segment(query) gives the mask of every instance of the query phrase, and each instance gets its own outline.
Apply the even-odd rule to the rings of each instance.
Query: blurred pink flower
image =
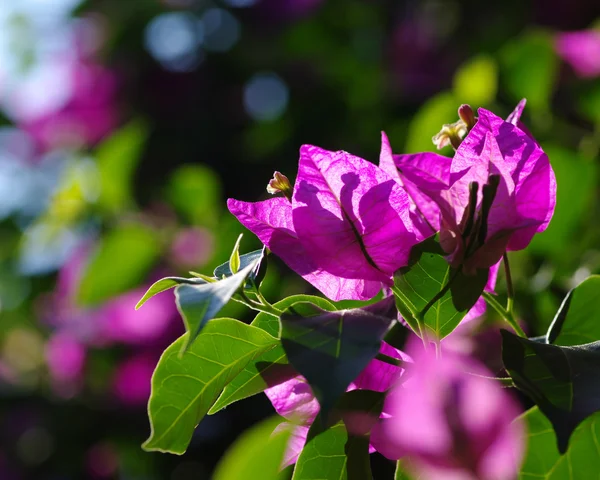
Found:
[[[17,119],[17,123],[35,139],[43,150],[48,150],[58,147],[86,147],[95,144],[108,134],[118,125],[119,117],[116,103],[117,85],[117,78],[115,73],[92,60],[77,58],[69,62],[68,69],[72,84],[72,89],[68,98],[64,103],[53,111],[45,112],[39,116]]]
[[[600,76],[600,30],[591,30],[586,30],[571,32],[567,32],[558,34],[555,41],[555,47],[558,54],[562,57],[565,62],[569,63],[578,75],[585,78],[592,78]]]
[[[85,363],[86,355],[86,349],[83,344],[68,333],[56,333],[48,341],[46,345],[46,360],[49,371],[54,380],[58,382],[73,382],[81,377]]]
[[[211,258],[214,248],[214,237],[210,231],[201,227],[195,227],[180,230],[175,237],[170,249],[173,260],[177,265],[183,268],[197,268],[205,264]]]
[[[151,378],[158,359],[148,354],[138,354],[121,363],[117,368],[113,380],[113,391],[116,397],[124,404],[132,406],[142,405],[147,403],[151,389]]]
[[[43,305],[43,314],[47,322],[61,332],[66,333],[83,344],[98,347],[118,343],[133,345],[147,345],[169,339],[164,337],[168,332],[177,313],[175,303],[170,295],[160,294],[148,301],[148,308],[135,312],[135,305],[147,290],[146,286],[125,293],[94,308],[85,308],[78,306],[76,297],[78,285],[87,261],[88,249],[81,249],[75,253],[59,272],[56,289]]]
[[[438,360],[432,350],[425,352],[419,340],[409,345],[408,351],[414,362],[409,368],[409,379],[393,389],[386,399],[385,411],[390,416],[381,420],[372,431],[371,443],[382,455],[394,460],[407,456],[415,473],[422,478],[450,478],[458,480],[498,480],[516,478],[522,458],[524,443],[524,432],[522,423],[515,420],[521,411],[512,396],[496,382],[481,376],[491,376],[488,371],[472,359],[447,351]]]

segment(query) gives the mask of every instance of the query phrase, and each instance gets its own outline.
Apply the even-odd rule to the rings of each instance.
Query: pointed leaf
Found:
[[[157,451],[181,454],[185,452],[196,426],[205,415],[225,385],[235,377],[249,361],[256,358],[277,345],[277,340],[259,328],[253,327],[233,319],[215,319],[209,323],[188,350],[181,357],[179,354],[189,334],[185,334],[168,347],[161,357],[152,377],[152,391],[148,406],[151,428],[150,438],[144,443],[143,448],[148,451]]]
[[[570,437],[576,427],[589,416],[600,409],[600,341],[575,347],[565,347],[540,343],[515,335],[502,329],[502,355],[504,364],[517,387],[531,397],[551,422],[556,433],[559,452],[565,453]]]
[[[477,275],[469,276],[451,269],[439,245],[433,237],[413,247],[411,251],[411,258],[408,266],[400,269],[395,273],[393,291],[398,300],[398,307],[407,322],[418,335],[419,329],[416,322],[419,314],[438,293],[450,282],[450,289],[426,311],[423,321],[428,333],[432,334],[437,338],[442,339],[453,331],[482,294],[488,277],[488,270],[477,270]]]
[[[595,275],[588,278],[568,293],[551,325],[547,334],[547,343],[566,346],[583,344],[600,340],[600,275]]]
[[[281,340],[289,361],[294,368],[306,378],[319,402],[323,418],[327,418],[328,413],[349,385],[378,353],[382,340],[390,325],[397,315],[393,297],[389,297],[377,303],[357,309],[328,312],[306,302],[297,303],[288,308],[281,317],[282,331]]]
[[[240,255],[240,263],[239,268],[243,269],[258,260],[258,262],[255,266],[255,268],[249,276],[249,281],[245,283],[245,288],[250,287],[250,281],[254,281],[258,285],[260,284],[265,274],[266,260],[266,252],[264,246],[262,249]],[[214,269],[214,276],[219,279],[232,276],[233,275],[230,262],[225,262]]]
[[[243,233],[238,236],[238,237],[230,256],[229,263],[229,269],[233,274],[237,273],[240,267],[240,258],[239,249],[241,240],[243,236]]]
[[[267,388],[278,384],[296,375],[295,370],[289,366],[287,358],[282,345],[278,344],[275,348],[248,363],[236,378],[226,386],[221,395],[210,410],[208,414],[213,414],[232,403],[262,392]],[[335,310],[334,305],[326,299],[307,295],[293,295],[274,304],[276,308],[283,310],[292,305],[301,301],[310,302],[327,311]],[[279,337],[280,323],[278,319],[267,313],[259,313],[251,324],[264,330],[272,336]]]
[[[325,479],[354,480],[372,479],[370,467],[368,435],[358,437],[349,435],[343,423],[341,422],[324,431],[322,422],[318,416],[310,428],[306,444],[297,461],[292,480],[320,480]]]
[[[213,480],[245,480],[249,479],[276,480],[282,478],[280,469],[291,431],[290,427],[279,429],[274,434],[274,430],[282,423],[281,417],[273,417],[264,421],[244,432],[228,450],[218,464],[213,475]]]
[[[166,277],[157,281],[152,285],[149,288],[144,295],[136,305],[135,309],[138,310],[147,300],[151,298],[157,294],[167,290],[181,284],[189,284],[194,285],[207,283],[202,279],[191,279],[179,277]]]
[[[561,455],[556,446],[556,437],[551,424],[538,407],[534,407],[521,416],[526,422],[528,432],[526,454],[519,476],[519,480],[534,480],[538,479],[555,480],[574,480],[592,478],[597,477],[600,470],[600,412],[589,417],[576,428],[571,438],[569,447],[565,454]]]
[[[185,325],[186,329],[190,334],[182,345],[182,352],[189,348],[209,320],[215,317],[242,285],[258,263],[256,259],[239,272],[216,283],[205,283],[197,285],[183,284],[176,287],[175,291],[176,303]]]

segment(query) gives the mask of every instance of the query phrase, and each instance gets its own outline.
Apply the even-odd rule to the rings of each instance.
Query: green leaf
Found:
[[[234,274],[237,273],[240,267],[240,258],[239,249],[241,240],[243,236],[243,233],[238,236],[230,257],[229,264],[230,271]]]
[[[136,305],[135,309],[138,310],[147,300],[160,293],[181,284],[189,284],[194,285],[207,283],[206,281],[200,278],[191,278],[193,279],[178,277],[166,277],[157,281],[152,285],[149,288],[144,295]]]
[[[259,285],[266,271],[262,267],[266,265],[266,252],[264,246],[262,249],[256,250],[239,256],[239,264],[238,269],[243,269],[252,263],[258,261],[255,268],[248,277],[249,281],[253,281]],[[216,278],[220,279],[232,276],[234,274],[230,265],[231,260],[216,267],[213,274]],[[247,289],[251,284],[247,281],[246,285]]]
[[[183,343],[182,352],[189,348],[209,320],[215,317],[242,285],[258,263],[258,259],[254,261],[235,274],[215,283],[189,284],[182,284],[176,287],[175,291],[176,303],[185,325],[186,331],[190,334],[187,341]]]
[[[276,347],[256,359],[249,362],[235,379],[226,386],[221,395],[211,408],[208,413],[213,414],[235,402],[262,392],[267,388],[286,380],[296,375],[295,370],[289,366],[286,354],[282,345],[278,343]],[[286,298],[274,304],[277,309],[284,310],[297,302],[310,302],[327,311],[335,310],[334,305],[326,299],[307,295],[295,295]],[[278,319],[269,314],[262,312],[256,316],[251,325],[261,328],[274,337],[280,337],[280,323]]]
[[[560,307],[547,333],[547,343],[565,346],[579,345],[600,340],[600,275],[595,275],[588,278],[568,293]]]
[[[137,286],[145,277],[160,256],[161,248],[155,233],[151,228],[140,224],[129,224],[117,228],[108,233],[101,241],[86,268],[81,280],[77,297],[80,304],[85,305],[95,305]]]
[[[404,150],[407,153],[415,153],[436,150],[431,138],[442,129],[443,124],[453,123],[458,120],[458,115],[457,111],[460,104],[453,94],[447,92],[443,92],[431,98],[423,104],[419,110],[413,117],[409,126],[406,146]],[[447,150],[452,151],[449,147]]]
[[[282,332],[281,341],[290,363],[307,380],[320,404],[322,417],[326,419],[331,409],[346,390],[349,385],[378,353],[382,340],[390,325],[397,315],[393,298],[389,297],[379,302],[359,309],[328,312],[310,303],[302,302],[293,305],[284,311],[281,317]]]
[[[394,286],[392,290],[397,298],[398,308],[407,322],[416,333],[420,336],[420,329],[417,323],[422,311],[442,290],[451,281],[449,290],[428,309],[421,321],[426,330],[437,338],[442,339],[454,330],[482,293],[488,278],[488,270],[478,270],[476,275],[467,276],[450,268],[439,245],[433,237],[413,247],[408,266],[400,269],[394,274]]]
[[[502,78],[506,88],[516,102],[523,98],[527,98],[527,105],[535,110],[545,110],[549,108],[550,98],[554,88],[556,76],[558,72],[558,60],[554,49],[553,38],[551,34],[543,31],[533,31],[514,39],[501,52],[501,70],[503,74]]]
[[[465,103],[472,104],[474,107],[487,105],[493,102],[496,96],[498,79],[498,68],[494,59],[488,55],[482,54],[470,59],[464,64],[460,66],[453,79],[453,88],[455,96],[459,103]]]
[[[135,120],[117,131],[102,143],[96,151],[96,158],[100,176],[101,186],[101,191],[98,203],[107,210],[116,213],[123,211],[133,203],[131,191],[131,180],[137,164],[139,160],[148,135],[148,129],[145,123],[139,120]]]
[[[282,478],[280,468],[291,432],[291,428],[285,428],[272,435],[275,429],[282,421],[281,417],[274,417],[264,421],[244,432],[228,450],[218,464],[213,475],[213,480],[245,480],[249,479],[276,480]]]
[[[295,467],[292,480],[320,480],[325,479],[354,480],[372,479],[369,461],[369,441],[368,436],[354,436],[348,435],[345,425],[341,422],[327,429],[323,429],[323,423],[318,416],[313,423],[309,431],[306,445],[300,454]]]
[[[589,417],[576,428],[572,436],[569,447],[565,454],[561,455],[556,446],[556,438],[551,424],[537,407],[534,407],[521,416],[527,425],[527,444],[525,457],[519,476],[519,480],[536,480],[540,479],[553,480],[575,480],[593,478],[597,477],[600,470],[600,412]]]
[[[552,345],[541,343],[517,336],[505,330],[501,330],[502,338],[502,356],[505,367],[518,388],[531,397],[552,424],[556,433],[559,451],[564,452],[567,448],[570,436],[576,427],[587,417],[600,410],[600,341],[574,347]]]
[[[180,454],[185,452],[195,428],[205,415],[224,387],[228,383],[240,372],[249,361],[258,357],[278,344],[277,339],[260,329],[232,319],[215,319],[208,323],[196,340],[182,356],[180,354],[189,334],[185,334],[168,347],[161,357],[152,377],[152,390],[148,406],[151,428],[150,438],[144,443],[143,448],[148,451],[157,451]]]

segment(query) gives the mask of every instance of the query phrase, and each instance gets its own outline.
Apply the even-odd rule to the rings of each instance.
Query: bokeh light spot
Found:
[[[251,78],[246,85],[244,91],[244,105],[247,112],[251,117],[257,120],[273,120],[281,116],[287,106],[289,98],[289,91],[287,86],[279,76],[273,73],[260,73]]]

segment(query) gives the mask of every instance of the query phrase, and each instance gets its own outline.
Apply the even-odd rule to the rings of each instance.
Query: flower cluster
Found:
[[[387,137],[383,133],[379,166],[343,151],[333,152],[306,145],[301,148],[298,172],[294,185],[278,171],[268,186],[269,193],[283,195],[258,202],[228,201],[229,210],[289,267],[332,300],[368,300],[394,284],[394,273],[409,264],[412,247],[435,235],[450,267],[468,277],[486,273],[486,290],[493,291],[499,264],[507,251],[525,249],[536,233],[546,230],[556,203],[556,180],[547,156],[519,119],[526,102],[522,101],[506,120],[481,107],[476,114],[465,104],[459,110],[460,121],[447,125],[433,140],[438,146],[453,145],[455,152],[452,158],[429,152],[406,155],[394,155]],[[376,450],[391,459],[409,457],[409,469],[426,478],[511,479],[518,470],[522,456],[523,428],[519,422],[511,422],[519,412],[513,397],[488,378],[491,374],[479,363],[452,348],[452,342],[439,343],[434,354],[426,340],[409,343],[406,354],[384,342],[379,353],[398,362],[396,367],[375,357],[348,388],[388,393],[380,418],[371,420],[371,452]],[[294,463],[306,440],[308,429],[319,411],[319,404],[305,378],[300,375],[265,390],[278,413],[296,424],[284,463]],[[486,306],[479,300],[462,322],[482,314]],[[460,328],[449,337],[458,339]]]

